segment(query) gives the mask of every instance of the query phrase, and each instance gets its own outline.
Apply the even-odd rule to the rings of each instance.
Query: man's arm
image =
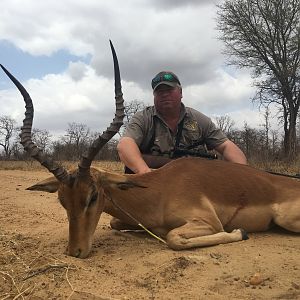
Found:
[[[125,165],[135,173],[137,174],[141,174],[151,172],[151,170],[143,159],[140,151],[137,145],[133,139],[129,137],[125,137],[121,138],[117,146],[118,153],[121,160]]]
[[[231,162],[243,164],[247,164],[247,160],[246,157],[240,148],[230,140],[226,140],[225,142],[219,145],[214,149],[223,156],[224,160]]]

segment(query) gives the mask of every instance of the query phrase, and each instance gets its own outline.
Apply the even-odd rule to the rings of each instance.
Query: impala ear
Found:
[[[105,172],[101,172],[101,185],[104,187],[108,186],[116,188],[123,190],[127,190],[131,188],[139,187],[142,188],[146,188],[146,186],[141,185],[138,183],[134,181],[123,175]]]
[[[56,178],[52,176],[52,177],[46,179],[34,185],[27,188],[26,190],[42,191],[52,193],[57,192],[60,183]]]

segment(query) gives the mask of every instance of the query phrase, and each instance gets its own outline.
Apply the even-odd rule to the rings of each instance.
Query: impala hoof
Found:
[[[239,229],[241,232],[242,236],[242,240],[246,240],[249,239],[247,232],[243,229],[241,228]]]

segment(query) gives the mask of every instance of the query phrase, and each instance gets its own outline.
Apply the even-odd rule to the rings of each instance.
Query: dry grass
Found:
[[[250,161],[249,164],[259,169],[263,170],[276,172],[286,174],[294,175],[300,173],[300,163],[299,161],[291,163],[289,162],[276,161],[274,162],[258,162]],[[23,170],[27,171],[34,170],[44,170],[46,169],[37,162],[38,161],[31,160],[29,161],[0,161],[0,170]],[[120,173],[123,173],[124,169],[124,165],[120,162],[108,161],[94,161],[92,165],[94,167]],[[76,168],[79,162],[62,161],[64,162],[59,162],[67,169]]]
[[[0,161],[0,170],[22,170],[26,171],[35,170],[45,170],[45,169],[40,163],[36,161],[31,160],[29,161]],[[112,171],[114,172],[118,172],[122,173],[124,169],[124,165],[120,162],[106,161],[96,161],[91,165],[94,167]],[[62,162],[59,162],[67,169],[69,169],[77,167],[78,163],[79,162],[73,162],[66,161]]]
[[[300,172],[300,168],[299,161],[291,162],[275,161],[273,162],[250,162],[250,165],[262,170],[271,171],[279,173],[287,174],[292,175],[299,174]]]

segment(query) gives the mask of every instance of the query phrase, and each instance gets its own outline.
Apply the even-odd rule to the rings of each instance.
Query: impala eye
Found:
[[[93,193],[91,197],[89,202],[89,206],[93,205],[97,200],[98,196],[98,193]]]
[[[58,199],[61,205],[66,209],[65,200],[65,198],[61,195],[59,195]]]

